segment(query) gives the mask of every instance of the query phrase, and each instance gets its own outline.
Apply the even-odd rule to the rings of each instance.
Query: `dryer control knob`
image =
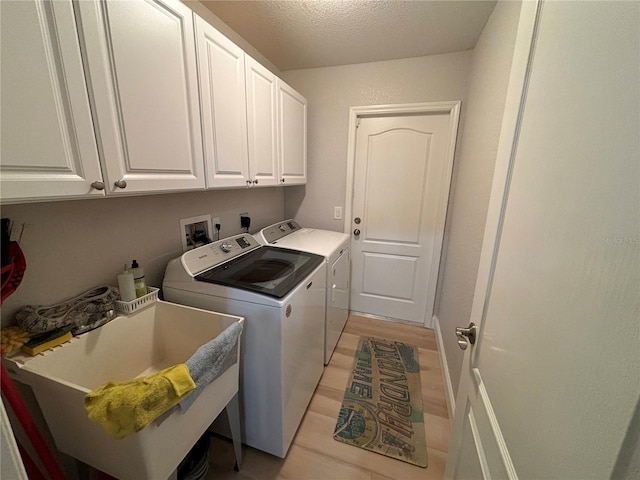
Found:
[[[229,253],[232,249],[233,245],[232,244],[227,242],[223,242],[220,246],[221,250],[226,253]]]

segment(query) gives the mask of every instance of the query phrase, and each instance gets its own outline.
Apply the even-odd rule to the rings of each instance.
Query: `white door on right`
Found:
[[[439,259],[432,254],[440,251],[442,240],[441,232],[449,189],[451,167],[449,159],[451,142],[455,140],[457,125],[452,122],[452,112],[390,116],[362,117],[357,128],[354,175],[353,209],[351,222],[352,277],[350,309],[355,312],[421,323],[431,319]]]
[[[639,478],[638,437],[640,418],[640,117],[640,4],[636,2],[548,2],[544,2],[537,17],[535,2],[522,2],[522,14],[532,19],[527,27],[521,20],[518,35],[529,28],[528,45],[516,50],[515,64],[531,62],[524,96],[506,101],[520,113],[505,112],[506,121],[519,117],[501,138],[471,318],[479,327],[475,344],[466,349],[456,403],[453,437],[448,456],[447,476],[459,479],[608,479]],[[536,31],[530,56],[531,31]],[[538,17],[537,31],[530,28]]]

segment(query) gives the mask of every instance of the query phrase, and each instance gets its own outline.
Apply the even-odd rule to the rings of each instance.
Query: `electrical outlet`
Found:
[[[201,215],[201,216],[186,218],[180,220],[180,233],[183,251],[184,252],[211,242],[213,238],[213,228],[211,215]]]
[[[221,228],[221,224],[220,217],[212,217],[212,230],[213,234],[212,241],[215,241],[220,240],[221,236],[220,237]],[[220,229],[216,229],[216,225],[220,225]]]
[[[249,216],[248,212],[246,212],[240,214],[240,224],[241,228],[248,232],[250,225],[251,219]]]

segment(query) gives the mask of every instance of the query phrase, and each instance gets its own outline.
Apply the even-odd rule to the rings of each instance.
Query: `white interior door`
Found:
[[[640,405],[639,305],[640,277],[640,108],[640,5],[636,2],[545,2],[536,16],[536,3],[524,1],[514,63],[516,71],[527,64],[533,31],[533,53],[523,101],[510,90],[507,103],[517,115],[506,111],[471,319],[480,326],[476,344],[466,350],[456,405],[453,436],[446,471],[449,478],[572,479],[632,478],[638,472],[638,409]]]
[[[351,232],[352,259],[351,311],[422,323],[431,318],[442,240],[442,235],[450,182],[453,149],[457,128],[457,114],[451,111],[438,111],[428,113],[392,116],[361,117],[356,133]]]

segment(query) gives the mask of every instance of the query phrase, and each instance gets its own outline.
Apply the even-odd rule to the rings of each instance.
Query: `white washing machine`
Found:
[[[262,245],[270,245],[313,253],[325,257],[327,266],[326,291],[326,309],[325,332],[324,365],[328,364],[347,320],[349,308],[350,283],[350,255],[349,248],[350,236],[346,234],[332,231],[306,228],[301,228],[298,223],[290,219],[264,228],[254,236]]]
[[[240,395],[243,441],[252,447],[284,458],[291,443],[323,371],[326,265],[322,256],[311,253],[260,245],[251,235],[241,234],[188,251],[168,264],[163,283],[164,299],[172,302],[246,317],[241,346],[241,384]]]

